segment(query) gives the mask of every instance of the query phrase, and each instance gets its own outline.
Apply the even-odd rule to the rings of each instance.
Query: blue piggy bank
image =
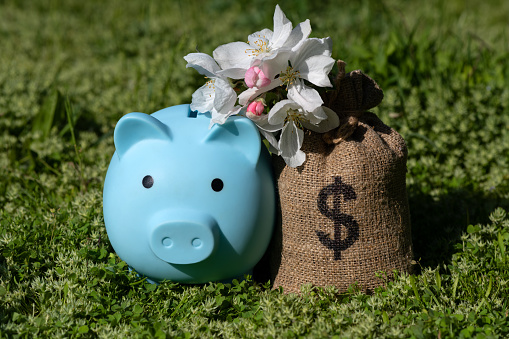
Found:
[[[191,112],[188,104],[166,108],[150,115],[139,113],[130,113],[120,119],[115,128],[114,135],[115,152],[110,163],[104,183],[103,201],[104,219],[109,239],[118,256],[138,273],[154,281],[170,280],[185,283],[200,283],[230,279],[249,273],[265,252],[272,235],[275,219],[275,190],[268,151],[263,145],[257,128],[249,119],[241,117],[230,117],[226,123],[209,128],[210,116]]]

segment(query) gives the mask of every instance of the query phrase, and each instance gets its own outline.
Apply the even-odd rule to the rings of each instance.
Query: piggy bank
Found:
[[[123,116],[116,125],[114,133],[115,152],[110,163],[104,183],[103,202],[104,219],[109,239],[118,256],[139,274],[155,281],[168,280],[185,283],[198,283],[226,280],[249,273],[266,251],[273,231],[275,216],[275,191],[268,152],[264,146],[256,126],[249,119],[242,117],[231,117],[222,125],[215,125],[210,128],[210,114],[193,114],[187,104],[164,109],[152,114],[132,113]]]

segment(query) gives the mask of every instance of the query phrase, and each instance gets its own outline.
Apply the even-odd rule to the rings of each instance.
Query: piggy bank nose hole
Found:
[[[192,246],[196,248],[197,248],[201,247],[202,243],[202,240],[198,238],[194,238],[192,241]]]
[[[222,180],[218,178],[217,178],[213,180],[211,184],[212,189],[216,192],[218,192],[222,190],[224,186],[224,184]]]
[[[163,246],[168,247],[166,248],[170,248],[173,244],[173,242],[171,238],[167,237],[166,237],[164,238],[163,238],[162,242]]]

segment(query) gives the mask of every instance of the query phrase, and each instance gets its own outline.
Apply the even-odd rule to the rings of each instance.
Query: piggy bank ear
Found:
[[[115,128],[114,133],[114,142],[118,156],[121,158],[130,147],[142,140],[158,139],[161,140],[171,140],[171,135],[168,127],[157,119],[147,114],[134,112],[127,114],[120,119]]]
[[[208,134],[203,141],[209,143],[222,143],[234,148],[245,155],[249,162],[256,165],[260,156],[261,150],[261,137],[255,124],[247,118],[239,117],[229,118],[223,125],[216,124],[211,128]]]

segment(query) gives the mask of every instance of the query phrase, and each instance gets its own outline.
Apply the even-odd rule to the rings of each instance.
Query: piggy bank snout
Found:
[[[152,251],[158,258],[171,264],[192,264],[200,262],[210,257],[217,247],[218,241],[219,229],[216,222],[213,218],[206,216],[198,216],[195,214],[190,218],[178,218],[174,219],[170,218],[163,222],[157,223],[150,234],[149,241],[150,247]]]

